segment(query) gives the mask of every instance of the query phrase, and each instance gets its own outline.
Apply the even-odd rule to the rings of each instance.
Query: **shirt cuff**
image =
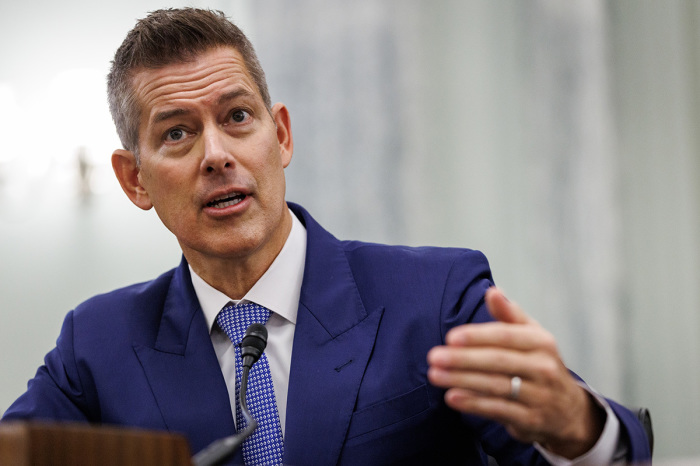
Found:
[[[580,384],[584,389],[589,392],[597,403],[606,410],[606,421],[602,432],[596,444],[586,453],[572,460],[557,455],[545,449],[542,445],[535,443],[535,447],[549,463],[555,466],[592,466],[624,464],[624,454],[622,457],[622,463],[614,460],[621,457],[615,452],[619,450],[620,428],[620,424],[618,419],[605,399],[590,388],[584,384]]]

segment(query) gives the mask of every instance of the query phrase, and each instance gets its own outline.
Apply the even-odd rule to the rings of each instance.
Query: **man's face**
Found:
[[[207,259],[224,259],[249,260],[258,257],[271,261],[284,244],[291,224],[284,198],[285,188],[284,168],[289,164],[292,154],[291,131],[287,109],[279,103],[269,113],[256,85],[248,73],[241,54],[233,48],[216,48],[200,55],[193,62],[137,71],[133,83],[141,110],[139,129],[140,169],[123,158],[114,165],[121,183],[134,203],[145,210],[153,206],[165,226],[174,233],[190,263],[206,264]],[[134,179],[131,193],[125,186],[125,177]],[[123,150],[120,155],[133,155]]]

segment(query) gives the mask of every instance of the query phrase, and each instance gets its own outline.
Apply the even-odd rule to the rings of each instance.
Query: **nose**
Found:
[[[202,172],[210,174],[223,173],[225,170],[233,168],[235,160],[227,145],[226,134],[218,128],[213,128],[203,131],[203,144],[204,153],[201,164]]]

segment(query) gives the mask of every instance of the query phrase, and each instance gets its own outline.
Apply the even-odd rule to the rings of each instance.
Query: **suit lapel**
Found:
[[[304,210],[292,204],[292,208],[301,218],[307,229],[307,257],[296,325],[289,384],[285,441],[285,464],[337,464],[351,419],[360,385],[372,351],[384,308],[366,310],[361,300],[347,259],[339,241],[320,227]]]
[[[134,344],[134,350],[142,366],[150,385],[166,426],[169,431],[188,433],[193,454],[211,442],[235,432],[227,389],[214,351],[204,317],[191,284],[188,267],[184,260],[176,270],[163,306],[163,312],[156,340],[152,345]]]

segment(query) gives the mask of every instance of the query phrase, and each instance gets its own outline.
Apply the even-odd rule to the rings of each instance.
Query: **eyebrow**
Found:
[[[153,125],[158,123],[169,119],[173,117],[190,113],[188,110],[181,108],[177,108],[171,110],[160,112],[156,114],[153,120]]]
[[[238,89],[227,93],[220,96],[218,100],[218,104],[222,104],[235,99],[239,97],[251,97],[255,95],[246,89]]]
[[[189,110],[182,108],[178,108],[170,110],[157,113],[154,117],[153,124],[156,124],[174,117],[189,114]],[[219,105],[241,97],[251,97],[255,95],[246,89],[239,89],[226,93],[219,97],[218,102]]]

